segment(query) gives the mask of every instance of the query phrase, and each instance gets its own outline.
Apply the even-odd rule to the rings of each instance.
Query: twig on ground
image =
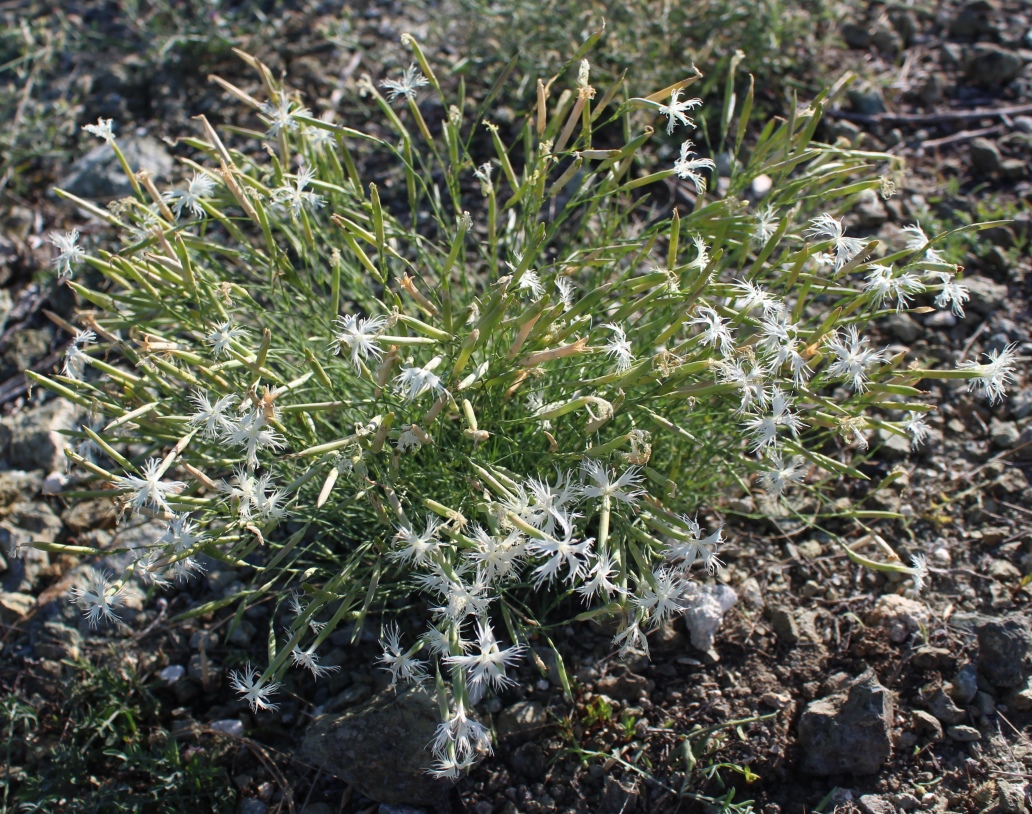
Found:
[[[971,110],[952,110],[938,113],[924,114],[897,114],[893,113],[861,114],[837,109],[828,111],[827,116],[865,124],[910,124],[919,125],[944,123],[956,121],[1017,115],[1032,113],[1032,104],[1026,104],[995,108],[978,108]]]

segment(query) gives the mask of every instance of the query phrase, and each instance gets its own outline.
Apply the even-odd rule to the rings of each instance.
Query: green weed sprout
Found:
[[[60,193],[118,228],[123,247],[86,255],[71,234],[55,238],[61,276],[86,304],[61,375],[30,374],[32,380],[90,411],[71,460],[92,484],[69,497],[112,497],[123,512],[164,520],[165,534],[136,550],[125,574],[99,574],[72,594],[92,623],[117,619],[121,590],[130,578],[166,583],[200,570],[199,553],[255,570],[253,586],[195,611],[292,595],[289,629],[270,629],[268,664],[232,674],[232,685],[257,709],[275,708],[273,691],[292,664],[321,676],[318,649],[338,625],[349,622],[356,638],[367,616],[417,592],[429,598],[428,628],[406,643],[397,625],[385,628],[383,664],[395,683],[434,684],[443,719],[434,745],[436,774],[454,777],[490,747],[489,734],[468,712],[484,693],[513,682],[508,670],[561,618],[615,617],[619,650],[647,652],[647,634],[679,611],[693,568],[719,569],[723,526],[702,527],[697,513],[736,485],[774,504],[799,489],[819,496],[841,478],[857,478],[869,427],[922,439],[929,396],[914,386],[926,377],[964,377],[996,399],[1012,376],[1012,351],[960,370],[912,370],[872,345],[864,326],[931,291],[939,305],[962,309],[966,291],[916,226],[910,248],[874,259],[875,244],[847,236],[839,217],[860,194],[885,185],[876,170],[892,157],[813,141],[827,95],[764,128],[746,152],[752,93],[736,108],[732,74],[719,130],[730,168],[717,185],[714,164],[685,141],[674,164],[657,166],[650,147],[655,128],[689,128],[694,101],[681,96],[700,74],[643,97],[620,98],[620,86],[596,95],[584,46],[559,76],[537,83],[536,107],[511,134],[488,119],[493,93],[475,110],[461,85],[450,97],[413,38],[414,63],[402,76],[360,83],[373,119],[367,131],[315,116],[255,58],[241,53],[260,77],[263,99],[218,78],[222,90],[253,110],[259,128],[226,143],[203,116],[188,184],[164,194],[136,167],[136,193],[107,210]],[[773,182],[761,209],[745,201],[748,188],[762,174]],[[94,287],[73,278],[84,266],[103,277]],[[119,149],[110,121],[90,126]],[[424,96],[439,102],[444,116],[428,119]],[[887,564],[923,580],[924,565]],[[358,168],[381,167],[373,184]]]

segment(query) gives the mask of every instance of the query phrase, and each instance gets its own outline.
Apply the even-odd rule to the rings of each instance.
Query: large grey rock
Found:
[[[108,199],[132,195],[132,188],[111,146],[105,143],[93,148],[73,164],[68,174],[58,182],[58,187],[87,200]],[[133,171],[148,169],[157,180],[168,176],[173,169],[174,160],[162,142],[149,135],[139,136],[131,135],[119,139],[118,144]]]
[[[19,469],[52,471],[65,468],[64,450],[68,445],[68,439],[58,431],[74,429],[76,422],[77,408],[69,401],[59,398],[48,402],[44,405],[26,410],[0,420],[0,457],[5,457],[11,467]]]
[[[823,776],[838,774],[866,775],[876,773],[891,755],[891,732],[893,713],[893,701],[891,692],[879,683],[873,671],[869,669],[852,682],[844,691],[810,703],[802,713],[798,726],[799,743],[802,751],[801,770],[808,774]]]
[[[352,784],[360,792],[376,802],[392,804],[436,805],[445,801],[450,784],[427,774],[433,762],[433,756],[427,746],[433,739],[440,719],[436,701],[429,695],[418,690],[411,689],[396,695],[388,689],[362,705],[338,715],[322,715],[315,718],[307,730],[300,750],[304,758]]]
[[[985,623],[978,631],[979,663],[983,673],[992,684],[1002,687],[1013,687],[1019,685],[1028,673],[1030,655],[1032,655],[1032,631],[1027,617],[1019,615],[1013,615]]]
[[[970,146],[972,165],[976,171],[985,175],[994,175],[1000,171],[1002,157],[999,149],[995,142],[983,137],[972,139]]]
[[[30,547],[33,542],[50,543],[57,541],[63,529],[61,521],[48,504],[40,502],[17,502],[7,510],[5,518],[0,523],[0,548],[8,558],[8,569],[3,578],[2,584],[5,591],[31,591],[36,587],[41,571],[49,565],[48,553]]]

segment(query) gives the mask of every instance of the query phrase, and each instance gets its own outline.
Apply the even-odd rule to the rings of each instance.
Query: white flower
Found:
[[[275,489],[272,483],[272,474],[267,472],[256,480],[256,486],[252,502],[263,520],[279,520],[285,515],[285,508],[280,504],[286,499],[286,493],[282,490]]]
[[[167,525],[163,536],[157,540],[158,545],[166,547],[166,557],[179,557],[171,566],[174,576],[185,579],[189,577],[192,572],[204,570],[202,566],[190,556],[180,557],[186,553],[192,551],[205,540],[205,535],[200,533],[188,514],[176,514]]]
[[[220,324],[216,324],[213,328],[212,331],[205,339],[206,343],[212,346],[212,353],[215,358],[219,358],[230,346],[232,342],[245,335],[245,329],[241,327],[232,326],[232,322],[228,320]]]
[[[1014,353],[1016,349],[1016,344],[1010,344],[1002,350],[994,350],[987,354],[989,362],[984,364],[969,360],[958,364],[958,369],[977,371],[979,375],[969,382],[968,389],[976,394],[983,395],[993,404],[1002,399],[1006,394],[1006,384],[1016,382]]]
[[[563,525],[568,515],[568,511],[581,495],[580,487],[572,482],[572,475],[557,470],[557,479],[553,485],[546,480],[537,478],[528,478],[525,486],[517,485],[515,489],[515,500],[505,502],[506,506],[522,519],[551,537],[558,525]]]
[[[779,219],[777,214],[769,204],[755,214],[756,222],[750,237],[754,246],[761,248],[776,234],[779,224]]]
[[[674,562],[679,561],[678,570],[688,571],[697,561],[701,561],[711,575],[723,565],[717,556],[717,548],[725,541],[722,524],[713,534],[703,538],[701,528],[696,520],[682,514],[678,518],[688,526],[688,539],[676,538],[668,547],[665,552],[667,559]]]
[[[647,639],[644,633],[641,629],[639,620],[635,619],[620,631],[613,639],[613,644],[619,646],[619,655],[624,658],[633,654],[639,654],[649,655],[649,649]]]
[[[648,614],[651,623],[650,630],[658,629],[673,613],[682,611],[686,608],[679,600],[687,588],[686,580],[676,571],[661,567],[652,572],[652,581],[642,577],[639,594],[632,596],[632,602],[644,614]]]
[[[926,425],[926,418],[923,413],[915,411],[909,411],[907,420],[903,423],[903,428],[911,437],[911,449],[915,449],[927,440],[931,433],[931,429]]]
[[[765,317],[769,318],[783,312],[783,305],[772,294],[761,287],[749,281],[743,280],[734,284],[734,288],[739,292],[738,297],[733,304],[733,310],[740,312],[747,312],[760,305]]]
[[[476,763],[477,755],[471,753],[460,757],[458,756],[453,757],[445,756],[438,757],[427,772],[431,776],[442,779],[454,779],[463,776],[466,771]]]
[[[278,99],[274,105],[267,102],[262,104],[260,109],[264,115],[264,119],[269,126],[268,135],[275,138],[281,131],[296,131],[299,125],[296,117],[301,116],[307,117],[311,115],[308,109],[294,102],[284,94],[280,93]]]
[[[764,416],[753,416],[745,422],[747,428],[754,436],[752,450],[756,453],[769,446],[776,448],[778,427],[785,426],[795,435],[804,426],[801,420],[791,412],[789,398],[780,388],[774,388],[771,400],[771,414]]]
[[[571,583],[584,576],[587,566],[587,559],[595,538],[574,541],[572,525],[566,525],[562,539],[550,536],[547,540],[531,539],[528,543],[528,549],[533,555],[548,558],[534,570],[535,587],[540,588],[544,583],[553,581],[565,564],[567,572],[564,582]]]
[[[82,351],[77,344],[73,343],[68,346],[65,352],[63,370],[64,375],[75,380],[80,381],[83,379],[86,366],[92,362],[92,357]]]
[[[667,135],[672,134],[677,124],[679,123],[689,128],[694,128],[694,122],[684,114],[684,111],[694,109],[702,105],[702,101],[699,97],[683,101],[679,101],[681,89],[676,89],[672,91],[669,105],[659,105],[659,114],[668,116]]]
[[[496,690],[500,690],[516,682],[505,674],[505,667],[514,665],[519,659],[523,648],[517,645],[504,649],[500,649],[490,624],[483,620],[478,620],[476,624],[477,634],[477,653],[449,656],[443,660],[446,664],[459,666],[468,671],[467,677],[468,685],[473,693],[479,695],[486,684]]]
[[[697,254],[695,258],[688,265],[689,268],[696,268],[702,270],[706,269],[709,265],[711,261],[708,247],[701,235],[693,235],[692,242]]]
[[[272,201],[274,206],[278,207],[287,206],[294,217],[300,217],[302,210],[306,208],[313,210],[322,207],[325,202],[323,197],[311,191],[305,189],[314,176],[313,171],[307,167],[302,167],[297,172],[294,179],[294,185],[287,184],[272,190]]]
[[[754,364],[747,370],[739,361],[721,360],[718,369],[718,374],[722,382],[735,385],[739,389],[741,402],[738,412],[744,412],[750,409],[754,404],[760,408],[766,408],[770,400],[763,368]]]
[[[614,593],[624,594],[624,590],[611,580],[619,574],[610,552],[598,548],[595,555],[595,562],[587,572],[585,581],[577,588],[577,592],[589,603],[595,596],[604,594],[606,599],[610,599]]]
[[[257,455],[260,450],[267,449],[278,449],[284,445],[284,439],[276,432],[270,428],[261,409],[255,409],[245,414],[234,423],[224,434],[224,440],[231,444],[243,447],[246,453],[248,465],[252,468],[257,467]]]
[[[928,244],[928,239],[918,222],[916,224],[902,227],[901,231],[909,235],[905,248],[912,251],[916,251],[922,249]],[[936,249],[928,249],[924,252],[923,259],[929,262],[945,264],[946,262],[942,255]]]
[[[85,585],[77,585],[72,587],[69,592],[73,601],[81,607],[85,617],[91,627],[96,627],[100,618],[113,623],[122,622],[113,610],[122,603],[123,585],[113,590],[105,574],[98,570],[94,570],[89,573]]]
[[[412,63],[405,71],[401,78],[397,80],[383,79],[379,85],[388,91],[387,96],[388,101],[392,102],[401,96],[411,99],[415,98],[417,89],[428,84],[428,80],[420,71],[417,65]]]
[[[268,683],[260,680],[260,674],[248,663],[243,672],[230,671],[230,685],[233,690],[241,694],[248,702],[255,713],[260,709],[274,711],[278,709],[278,705],[269,702],[268,696],[278,691],[281,685],[276,682]]]
[[[480,182],[482,194],[486,197],[490,195],[493,190],[492,173],[492,166],[490,162],[486,162],[473,170],[473,175]]]
[[[398,527],[394,540],[401,547],[391,553],[390,558],[415,565],[420,565],[430,560],[432,556],[440,548],[440,543],[436,535],[441,522],[435,516],[427,516],[425,528],[422,534],[417,533],[412,527],[407,525]]]
[[[401,368],[401,373],[396,379],[395,391],[407,400],[412,401],[429,390],[438,395],[446,392],[440,378],[428,367],[407,366]]]
[[[927,559],[923,553],[915,553],[911,559],[912,575],[914,593],[919,594],[926,584],[928,573]]]
[[[696,154],[690,149],[695,145],[689,140],[682,144],[680,150],[680,157],[675,161],[674,170],[678,177],[692,182],[698,194],[704,194],[706,190],[706,179],[697,171],[703,169],[715,169],[716,165],[711,158],[691,158]]]
[[[822,214],[811,221],[811,226],[807,231],[807,236],[821,242],[831,240],[834,253],[833,267],[838,271],[857,255],[866,245],[861,239],[845,237],[843,224],[828,214]]]
[[[849,379],[855,392],[862,392],[866,391],[867,369],[871,364],[885,361],[885,352],[868,348],[868,337],[861,338],[855,325],[851,325],[846,328],[846,334],[844,340],[836,331],[827,340],[827,349],[834,354],[835,358],[827,368],[828,376]]]
[[[468,557],[475,567],[481,568],[486,578],[493,583],[511,573],[519,563],[525,551],[525,541],[523,533],[517,529],[512,529],[506,536],[492,535],[479,525],[472,530],[472,537],[478,547],[467,554]]]
[[[340,666],[324,666],[319,664],[319,658],[314,652],[314,647],[307,650],[301,650],[299,646],[294,646],[291,653],[294,666],[304,667],[312,672],[314,677],[317,679],[329,673],[335,672],[339,670]]]
[[[585,498],[599,498],[608,497],[631,506],[636,506],[639,499],[646,493],[640,486],[641,482],[641,476],[638,467],[631,466],[613,481],[612,477],[613,472],[597,461],[589,458],[584,460],[582,467],[585,473],[595,484],[582,487],[582,492]]]
[[[413,653],[418,651],[418,646],[407,652],[402,650],[400,639],[400,629],[396,623],[392,623],[384,629],[384,637],[381,641],[384,651],[379,660],[391,674],[391,688],[395,688],[399,679],[420,684],[427,678],[426,663],[411,657]]]
[[[461,758],[483,752],[492,753],[489,730],[481,724],[467,717],[464,703],[458,699],[455,703],[455,708],[450,717],[439,725],[431,747],[436,755],[443,757],[448,754],[449,746],[454,746],[455,755]]]
[[[864,290],[872,292],[874,304],[880,306],[887,297],[896,297],[896,311],[907,307],[912,296],[925,290],[925,286],[913,273],[907,272],[896,274],[891,266],[875,264],[868,275]]]
[[[491,587],[483,572],[477,572],[471,582],[465,581],[466,569],[460,567],[447,574],[436,561],[431,564],[429,573],[421,574],[416,577],[415,582],[421,589],[441,595],[443,599],[443,604],[432,609],[434,613],[453,623],[459,623],[470,615],[481,616],[486,613],[492,599],[488,592]]]
[[[143,477],[132,475],[116,477],[114,481],[116,488],[134,492],[129,501],[132,511],[138,511],[146,506],[172,514],[172,510],[167,501],[167,496],[177,494],[186,488],[186,483],[178,481],[161,481],[159,472],[163,462],[155,457],[146,461],[142,471]]]
[[[88,124],[81,126],[83,130],[97,137],[105,140],[109,144],[114,141],[114,136],[112,128],[113,120],[109,119],[98,118],[97,124]]]
[[[567,277],[557,277],[554,284],[559,298],[563,305],[564,311],[570,309],[573,305],[574,290],[572,282]]]
[[[193,176],[185,190],[171,190],[163,195],[162,199],[169,204],[175,202],[174,208],[176,217],[180,217],[184,207],[189,209],[194,216],[199,218],[204,216],[205,211],[202,205],[201,199],[210,197],[215,189],[215,181],[205,173],[194,171]]]
[[[232,429],[232,422],[225,417],[225,413],[235,400],[235,396],[231,395],[224,396],[213,405],[206,392],[196,391],[191,398],[197,408],[197,412],[191,415],[189,420],[191,424],[199,424],[204,426],[204,435],[209,438],[215,438]]]
[[[299,591],[295,591],[291,595],[289,602],[290,611],[298,618],[302,617],[306,613],[307,609],[302,605],[301,600],[302,595]],[[312,632],[318,634],[326,627],[326,623],[316,621],[313,615],[307,619],[307,625]]]
[[[806,474],[805,459],[800,456],[792,456],[786,463],[780,455],[775,453],[771,458],[771,469],[760,473],[759,478],[765,490],[773,497],[780,497],[790,485],[802,482]]]
[[[362,362],[367,362],[372,357],[378,360],[382,357],[382,350],[375,342],[376,338],[383,330],[386,324],[386,318],[382,316],[360,318],[353,315],[346,315],[336,318],[334,339],[330,346],[334,353],[341,353],[346,346],[350,351],[352,363],[356,369],[360,371]]]
[[[72,278],[75,265],[81,262],[86,256],[85,251],[76,244],[81,234],[76,229],[62,235],[57,233],[50,233],[47,238],[59,251],[59,255],[52,260],[52,264],[57,271],[58,279],[62,281]]]
[[[970,296],[968,288],[955,281],[954,276],[946,272],[935,272],[940,281],[941,289],[934,299],[935,305],[940,308],[950,305],[952,312],[959,317],[965,317],[963,304],[968,301]]]
[[[732,355],[734,351],[734,341],[728,328],[723,319],[712,307],[700,307],[698,316],[689,322],[689,325],[699,325],[704,327],[700,336],[703,344],[718,348],[724,357]]]
[[[634,358],[632,346],[624,331],[620,326],[613,324],[606,324],[601,327],[612,332],[613,336],[604,347],[606,355],[615,360],[617,371],[621,372],[630,368],[633,363]]]
[[[520,278],[519,283],[518,290],[523,291],[529,291],[532,298],[536,300],[541,297],[544,292],[544,288],[540,281],[538,273],[532,269],[526,269]]]

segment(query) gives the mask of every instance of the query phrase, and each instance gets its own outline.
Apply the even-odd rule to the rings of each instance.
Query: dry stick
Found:
[[[920,143],[919,149],[934,149],[949,144],[961,142],[983,136],[999,133],[1005,129],[1004,125],[1000,124],[976,130],[965,130],[946,137],[924,141]]]
[[[1016,115],[1032,113],[1032,103],[998,108],[978,108],[971,110],[958,110],[929,114],[903,114],[883,113],[867,115],[840,110],[829,110],[826,115],[851,121],[870,124],[934,124],[954,121]]]

